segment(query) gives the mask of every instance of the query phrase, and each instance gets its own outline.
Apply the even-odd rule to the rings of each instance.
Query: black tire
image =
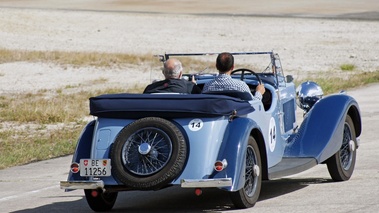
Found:
[[[262,166],[260,152],[257,144],[254,138],[250,135],[249,139],[246,154],[246,168],[245,173],[240,175],[245,175],[245,183],[243,188],[235,192],[231,192],[230,195],[232,201],[236,208],[249,208],[254,206],[258,199],[261,190],[262,178]]]
[[[349,115],[347,115],[345,121],[343,133],[343,138],[342,145],[339,151],[329,158],[326,162],[329,173],[334,181],[344,181],[349,180],[353,173],[355,167],[357,143],[355,130],[353,121]]]
[[[117,198],[118,192],[110,192],[112,193],[103,192],[101,189],[97,190],[97,194],[98,193],[96,197],[92,196],[92,191],[94,190],[86,189],[84,190],[86,199],[88,204],[93,211],[99,212],[110,211],[113,207]]]
[[[110,154],[112,161],[112,174],[122,183],[134,189],[146,190],[157,189],[164,187],[180,174],[186,161],[187,155],[187,144],[181,131],[171,121],[156,117],[147,117],[138,120],[123,128],[118,135],[114,143]]]

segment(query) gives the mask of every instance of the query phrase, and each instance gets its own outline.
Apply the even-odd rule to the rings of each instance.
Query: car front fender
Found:
[[[341,148],[342,142],[343,132],[346,115],[351,113],[355,122],[355,131],[359,137],[361,130],[361,124],[358,104],[353,97],[343,94],[338,94],[325,97],[315,104],[305,117],[297,133],[288,144],[285,150],[285,157],[312,157],[316,159],[318,163],[322,163],[334,154]]]

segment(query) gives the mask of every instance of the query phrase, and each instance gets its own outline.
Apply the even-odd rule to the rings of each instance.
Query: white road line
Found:
[[[0,198],[0,202],[2,202],[14,199],[18,199],[22,197],[28,196],[32,194],[38,193],[44,191],[55,188],[59,188],[60,187],[55,185],[53,186],[47,187],[40,189],[27,192],[17,195],[7,196],[9,197]]]

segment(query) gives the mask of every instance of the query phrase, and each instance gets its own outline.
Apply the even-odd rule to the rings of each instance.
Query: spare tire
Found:
[[[161,188],[172,182],[181,172],[186,161],[187,155],[187,145],[184,136],[177,126],[168,120],[156,117],[148,117],[137,120],[126,126],[119,132],[113,145],[110,154],[112,161],[112,174],[122,183],[134,189],[148,190]]]

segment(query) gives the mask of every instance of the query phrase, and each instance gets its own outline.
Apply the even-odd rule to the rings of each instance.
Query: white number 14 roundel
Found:
[[[272,117],[270,121],[269,131],[269,135],[268,140],[269,138],[269,147],[271,152],[273,152],[275,148],[276,144],[276,128],[275,119]]]
[[[200,119],[194,119],[190,121],[189,124],[189,129],[192,131],[199,131],[203,126],[203,121]]]

